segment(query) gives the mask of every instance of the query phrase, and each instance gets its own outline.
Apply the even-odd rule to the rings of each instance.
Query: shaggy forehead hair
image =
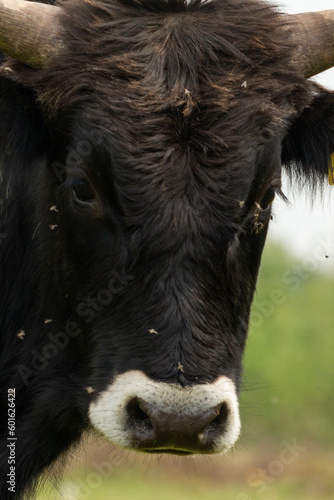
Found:
[[[133,0],[67,0],[62,3],[61,21],[64,31],[63,36],[65,51],[57,62],[36,75],[40,95],[50,108],[58,109],[89,93],[97,92],[103,99],[103,105],[116,112],[127,104],[130,108],[134,105],[136,114],[149,109],[155,113],[177,107],[187,118],[197,106],[216,107],[213,111],[229,112],[239,101],[247,101],[261,98],[262,104],[267,97],[272,103],[285,107],[287,101],[294,100],[293,106],[300,104],[296,96],[301,92],[298,86],[305,87],[304,79],[298,79],[290,63],[292,46],[289,40],[289,30],[283,17],[266,3],[256,0],[214,0],[209,2],[196,0]],[[249,87],[241,85],[249,78]]]
[[[113,165],[119,165],[117,187],[132,208],[129,218],[135,220],[142,216],[157,192],[149,188],[152,183],[161,190],[190,201],[191,205],[197,207],[202,196],[201,186],[206,185],[205,195],[215,202],[209,206],[232,225],[238,221],[237,201],[246,196],[255,175],[257,160],[266,144],[274,137],[281,137],[289,122],[308,102],[311,87],[290,64],[292,47],[289,41],[289,27],[285,25],[283,17],[264,2],[251,0],[216,0],[209,2],[177,0],[69,0],[62,4],[61,22],[64,28],[64,52],[61,59],[32,77],[41,103],[52,119],[60,115],[64,124],[73,123],[78,131],[76,118],[79,109],[81,123],[96,125],[105,133],[107,144],[105,150],[113,153]],[[131,192],[131,182],[136,188]],[[118,175],[114,167],[113,176]]]

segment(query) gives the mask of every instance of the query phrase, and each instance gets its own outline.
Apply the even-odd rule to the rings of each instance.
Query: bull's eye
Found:
[[[94,193],[93,189],[90,184],[86,180],[82,179],[78,180],[76,180],[73,185],[73,190],[76,198],[80,201],[85,202],[89,202],[93,201],[94,197]]]
[[[276,192],[274,187],[270,187],[265,194],[260,203],[260,206],[262,210],[267,210],[269,207],[273,202],[274,201]]]

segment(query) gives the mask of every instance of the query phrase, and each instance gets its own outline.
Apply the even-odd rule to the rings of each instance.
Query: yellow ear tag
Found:
[[[330,185],[334,185],[334,152],[330,157],[329,168],[328,175],[329,183]]]

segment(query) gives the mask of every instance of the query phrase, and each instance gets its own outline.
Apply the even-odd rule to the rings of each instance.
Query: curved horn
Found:
[[[326,10],[326,11],[298,14],[289,16],[294,25],[294,37],[297,47],[297,52],[294,57],[294,61],[297,67],[299,67],[306,78],[313,76],[334,66],[334,10]]]
[[[0,0],[0,51],[33,68],[41,68],[52,58],[54,58],[62,46],[59,23],[57,19],[57,15],[61,10],[59,7],[22,0]]]

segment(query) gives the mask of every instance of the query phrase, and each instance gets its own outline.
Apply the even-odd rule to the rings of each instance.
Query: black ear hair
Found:
[[[18,160],[22,165],[26,165],[33,158],[45,152],[46,148],[49,144],[49,138],[47,129],[40,111],[33,91],[19,82],[16,78],[14,73],[8,68],[0,67],[0,139],[6,138],[0,151],[0,164],[7,165],[12,165]]]
[[[330,156],[334,153],[334,92],[325,89],[315,84],[314,89],[314,98],[310,105],[298,116],[292,124],[284,140],[282,152],[282,163],[286,169],[289,176],[298,178],[305,181],[313,187],[317,186],[321,182],[327,178],[330,160]]]

